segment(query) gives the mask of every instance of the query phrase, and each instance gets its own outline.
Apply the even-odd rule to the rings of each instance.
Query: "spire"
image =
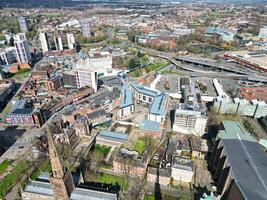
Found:
[[[55,199],[60,200],[68,200],[70,195],[74,188],[73,180],[72,179],[71,174],[67,173],[64,173],[55,145],[53,139],[53,135],[49,126],[48,124],[47,127],[47,134],[48,142],[49,154],[52,170],[52,177],[50,177],[50,181],[53,186],[54,195]]]

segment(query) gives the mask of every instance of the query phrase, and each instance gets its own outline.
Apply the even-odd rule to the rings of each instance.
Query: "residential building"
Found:
[[[81,26],[82,30],[82,33],[84,37],[91,37],[91,29],[90,20],[88,19],[84,19],[80,21]]]
[[[130,88],[133,93],[133,95],[135,99],[137,102],[138,103],[140,102],[148,104],[152,104],[152,103],[154,99],[160,92],[154,89],[152,89],[148,87],[138,84],[133,84],[129,85],[131,86]]]
[[[226,99],[218,97],[214,99],[212,108],[216,113],[225,114],[233,114],[257,118],[263,117],[267,115],[267,104],[263,101],[259,101],[255,99],[254,99],[250,101],[243,99],[236,98],[232,99]]]
[[[45,86],[48,91],[54,91],[61,87],[62,85],[62,77],[61,75],[57,75],[57,76],[50,77],[49,79],[45,81]]]
[[[118,113],[120,119],[125,118],[123,119],[127,118],[131,117],[131,116],[134,112],[134,104],[133,95],[128,86],[127,85],[123,85],[121,89],[120,100],[120,104],[119,115]]]
[[[99,133],[96,138],[96,144],[100,144],[101,145],[119,147],[127,140],[128,136],[129,135],[121,133],[109,131],[103,131]]]
[[[15,86],[15,82],[11,81],[0,81],[0,105],[1,109],[2,107],[3,109],[7,102],[7,101],[12,95],[14,92],[16,87]]]
[[[133,177],[144,177],[146,173],[146,169],[148,164],[147,157],[147,153],[142,153],[144,154],[140,157],[138,157],[138,153],[135,151],[129,150],[125,148],[122,148],[114,159],[113,162],[113,169],[115,173],[121,174],[125,174],[129,175]]]
[[[162,169],[151,167],[149,167],[147,173],[147,181],[150,182],[155,183],[166,186],[169,186],[171,181],[171,173],[169,169]]]
[[[148,120],[154,121],[163,124],[165,121],[166,114],[169,100],[168,99],[168,95],[162,93],[157,95],[156,95],[151,105],[148,115]]]
[[[56,35],[54,38],[54,39],[56,50],[61,51],[63,51],[63,46],[62,39],[60,35]]]
[[[180,109],[176,109],[173,121],[173,126],[172,124],[173,130],[173,131],[185,134],[191,134],[199,136],[202,136],[205,132],[205,131],[207,120],[206,116],[202,115],[201,111],[195,110],[191,110],[182,108]]]
[[[235,199],[239,200],[244,199],[250,199],[265,200],[266,198],[267,188],[264,180],[267,180],[267,173],[266,169],[267,161],[267,155],[265,150],[250,133],[246,132],[239,122],[231,121],[223,121],[220,128],[215,141],[215,146],[209,164],[214,179],[219,192],[222,194],[222,199],[230,200]]]
[[[17,62],[17,57],[16,53],[17,55],[16,48],[14,47],[6,47],[8,48],[0,49],[0,64],[5,65],[10,65]]]
[[[18,21],[21,32],[25,33],[28,32],[28,26],[27,21],[25,17],[18,17]]]
[[[28,42],[27,42],[25,34],[20,33],[16,35],[15,34],[14,41],[15,46],[16,50],[17,60],[19,63],[30,63],[32,60],[32,58],[29,47]]]
[[[266,37],[267,39],[267,27],[266,26],[261,28],[260,29],[259,34],[259,38],[265,39]]]
[[[160,123],[155,121],[152,121],[145,119],[139,124],[140,132],[140,134],[144,136],[151,136],[157,139],[158,141],[161,137],[161,135],[162,129],[161,131]]]
[[[96,93],[97,91],[97,84],[98,82],[97,73],[94,69],[90,64],[90,62],[89,58],[82,58],[77,64],[74,70],[76,82],[77,88],[80,88],[85,86],[89,86],[93,88]]]
[[[172,177],[174,181],[180,182],[191,183],[193,178],[194,172],[194,163],[192,160],[176,157],[175,157],[172,164],[171,169],[171,177]]]
[[[71,49],[75,49],[75,38],[73,33],[67,33],[66,36],[67,36],[68,48]]]
[[[39,38],[41,43],[42,52],[44,53],[51,50],[50,46],[49,37],[48,39],[48,34],[45,32],[43,32],[39,34]]]
[[[110,116],[111,115],[104,110],[102,109],[99,110],[95,110],[91,112],[86,114],[86,116],[92,125],[93,126],[95,126],[106,122],[111,120]]]

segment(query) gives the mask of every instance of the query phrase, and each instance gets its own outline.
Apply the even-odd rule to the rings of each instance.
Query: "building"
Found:
[[[106,122],[111,120],[110,114],[108,113],[104,110],[102,109],[98,109],[100,110],[95,110],[91,112],[86,114],[86,116],[92,125],[93,126],[95,126]]]
[[[208,36],[219,36],[220,39],[228,42],[232,41],[234,38],[234,36],[235,34],[227,30],[215,27],[208,27],[205,31],[205,35]]]
[[[84,37],[91,37],[91,31],[90,20],[88,19],[84,19],[80,21],[81,26],[82,30],[82,33]]]
[[[126,174],[133,177],[144,177],[146,173],[146,169],[148,164],[147,157],[147,153],[145,153],[140,157],[138,157],[138,153],[136,151],[132,151],[125,148],[122,148],[114,159],[113,162],[113,169],[115,173],[122,174]]]
[[[76,88],[77,86],[76,79],[74,71],[65,71],[62,73],[63,79],[63,83],[65,87],[72,87]]]
[[[138,104],[140,102],[148,104],[152,104],[152,103],[154,99],[160,92],[154,89],[152,89],[148,87],[138,84],[132,84],[131,83],[130,88],[133,93],[133,95]]]
[[[160,123],[155,121],[152,121],[145,119],[141,122],[140,122],[139,126],[140,130],[140,134],[144,136],[151,136],[159,140],[161,137],[161,132],[162,132],[161,130]]]
[[[17,55],[16,48],[14,47],[6,47],[8,48],[0,49],[0,64],[5,65],[10,65],[17,62],[17,57],[16,53]]]
[[[225,114],[231,114],[245,116],[257,118],[263,117],[267,115],[267,104],[263,101],[259,101],[255,99],[249,101],[245,99],[233,98],[235,99],[225,99],[218,97],[214,99],[212,108],[216,113]]]
[[[25,34],[20,33],[14,36],[14,42],[16,50],[17,60],[20,63],[30,63],[32,60],[32,58],[29,47],[28,42],[27,42]]]
[[[266,37],[267,39],[267,27],[266,26],[261,28],[260,29],[259,34],[259,38],[265,39]]]
[[[168,101],[168,96],[162,93],[156,96],[155,97],[150,108],[148,116],[148,120],[154,121],[163,124],[165,121],[166,114],[169,100]]]
[[[4,108],[7,103],[9,98],[13,95],[14,92],[16,87],[15,86],[15,82],[11,81],[0,81],[0,107],[3,108]]]
[[[191,183],[193,178],[194,172],[194,165],[193,161],[187,159],[176,157],[175,157],[172,164],[171,169],[171,177],[172,177],[174,181],[179,182]]]
[[[212,173],[218,190],[222,195],[222,199],[230,200],[233,199],[237,200],[250,199],[265,200],[267,192],[266,182],[267,178],[267,173],[266,169],[267,163],[267,155],[265,150],[251,134],[245,131],[239,123],[234,121],[223,121],[216,138],[215,145],[209,164]]]
[[[66,36],[67,36],[68,48],[71,49],[75,49],[75,38],[73,33],[67,33]]]
[[[118,115],[119,115],[119,118],[127,118],[131,117],[131,116],[134,112],[134,104],[133,95],[128,86],[127,85],[123,85],[121,89],[120,100],[120,107]]]
[[[195,110],[191,110],[182,108],[180,109],[176,109],[173,121],[173,126],[172,124],[173,130],[173,131],[185,134],[191,134],[199,136],[202,136],[205,132],[206,125],[207,121],[207,118],[203,115],[202,115],[201,111]]]
[[[39,34],[39,38],[41,43],[42,52],[44,53],[51,50],[50,46],[49,37],[48,39],[48,34],[45,32]]]
[[[49,79],[45,81],[45,86],[48,91],[54,91],[61,87],[62,85],[62,76],[60,75],[56,76],[54,76],[49,78]]]
[[[149,167],[147,173],[147,181],[150,182],[155,183],[166,186],[169,186],[171,182],[171,173],[169,169],[160,169],[152,167]]]
[[[25,17],[18,17],[18,21],[21,32],[25,33],[28,32],[28,26],[27,21]]]
[[[54,39],[56,50],[61,51],[63,51],[63,46],[62,39],[60,35],[56,35],[54,38]]]
[[[92,67],[90,64],[90,59],[88,58],[82,58],[77,64],[74,70],[76,82],[77,88],[86,87],[84,86],[89,86],[93,88],[95,92],[97,92],[98,80],[97,76],[97,72]]]
[[[109,131],[103,131],[99,133],[96,138],[96,144],[98,144],[108,146],[112,146],[119,147],[127,140],[128,136],[128,135],[121,133]]]

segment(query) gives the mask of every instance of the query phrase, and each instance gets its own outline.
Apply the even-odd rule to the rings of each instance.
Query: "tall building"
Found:
[[[18,21],[20,28],[21,32],[25,33],[28,32],[28,26],[27,21],[25,17],[18,17]]]
[[[1,49],[0,52],[0,63],[3,65],[9,65],[13,63],[17,62],[17,55],[16,48],[14,47],[8,47],[4,49]]]
[[[82,33],[84,37],[91,37],[91,30],[90,23],[89,19],[84,19],[80,21],[82,29]]]
[[[260,28],[259,34],[259,38],[267,38],[267,26],[263,26],[265,27]]]
[[[58,35],[54,37],[54,39],[55,45],[57,50],[62,51],[63,51],[63,46],[62,39],[60,35]]]
[[[15,35],[14,39],[14,43],[16,48],[17,57],[17,61],[20,63],[27,63],[31,62],[32,58],[27,40],[26,39],[25,33],[20,33],[16,35]]]
[[[41,44],[42,52],[45,52],[50,51],[50,45],[48,35],[45,31],[44,33],[40,33],[39,36]]]
[[[48,142],[49,154],[52,170],[52,177],[50,177],[50,180],[53,186],[54,195],[55,199],[60,199],[64,200],[69,199],[69,198],[71,194],[74,189],[74,185],[72,177],[70,173],[66,172],[64,172],[61,163],[59,156],[58,156],[56,148],[54,144],[52,132],[51,133],[50,127],[47,127],[47,136]]]
[[[97,73],[90,63],[90,59],[88,58],[82,58],[77,64],[75,69],[74,71],[76,80],[77,88],[80,88],[85,86],[89,86],[93,88],[96,93],[97,89],[97,85],[98,81],[97,77]]]
[[[72,33],[67,33],[66,36],[67,36],[68,48],[70,49],[74,49],[75,45],[75,41],[74,34]]]

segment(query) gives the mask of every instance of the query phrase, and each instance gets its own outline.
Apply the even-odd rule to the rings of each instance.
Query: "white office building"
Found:
[[[74,49],[75,47],[75,38],[73,33],[67,33],[66,36],[67,36],[68,48],[70,49]]]
[[[61,51],[63,51],[63,46],[62,39],[60,35],[56,35],[54,38],[54,39],[56,50]]]
[[[203,115],[202,115],[200,111],[189,110],[185,109],[177,109],[175,112],[175,114],[173,122],[173,131],[180,133],[187,134],[192,134],[198,136],[202,136],[205,132],[206,125],[207,121],[207,118]]]
[[[20,34],[16,34],[14,38],[14,42],[16,50],[17,60],[20,63],[27,63],[31,62],[32,58],[29,47],[28,43],[26,39],[26,37],[24,33],[18,33]]]
[[[96,93],[97,91],[97,84],[98,80],[97,77],[97,73],[90,63],[90,59],[88,58],[82,58],[77,64],[74,71],[75,75],[76,83],[78,88],[83,88],[81,87],[89,86],[93,88]]]
[[[41,44],[42,51],[43,53],[49,51],[50,51],[50,45],[48,35],[46,32],[42,32],[44,33],[40,33],[39,36]]]
[[[16,63],[17,61],[17,57],[16,53],[17,55],[16,48],[14,47],[8,47],[4,49],[0,49],[0,54],[1,64],[4,65],[9,65],[13,63]]]
[[[84,37],[91,37],[91,33],[90,20],[88,19],[84,19],[80,21],[82,30],[82,33]]]
[[[21,32],[25,33],[28,32],[28,26],[27,21],[25,17],[18,17],[18,21]]]

